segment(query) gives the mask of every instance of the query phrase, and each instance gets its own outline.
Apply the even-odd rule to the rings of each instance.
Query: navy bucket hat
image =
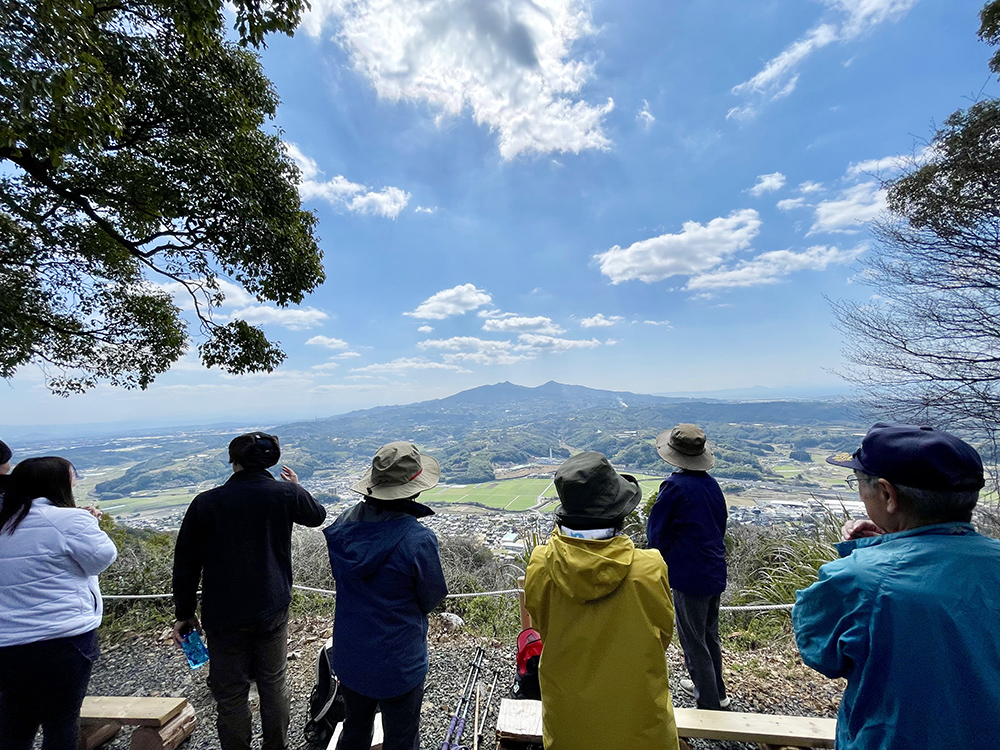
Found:
[[[971,491],[980,489],[985,485],[982,459],[971,445],[949,433],[927,426],[881,423],[872,426],[865,436],[859,449],[852,454],[839,453],[826,459],[828,463],[884,478],[892,484],[921,489],[941,491]]]

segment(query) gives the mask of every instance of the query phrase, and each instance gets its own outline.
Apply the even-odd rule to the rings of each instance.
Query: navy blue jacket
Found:
[[[674,473],[661,484],[657,500],[650,512],[647,527],[648,545],[660,551],[667,565],[671,588],[692,596],[713,596],[722,593],[726,586],[726,569],[724,536],[727,518],[727,510],[725,498],[716,480],[704,471],[684,471]]]
[[[428,669],[427,636],[427,616],[446,596],[447,588],[441,567],[437,538],[432,531],[421,524],[410,514],[388,510],[378,510],[362,502],[343,514],[325,530],[332,570],[337,586],[332,666],[339,679],[351,690],[374,699],[388,699],[402,695],[423,683]]]

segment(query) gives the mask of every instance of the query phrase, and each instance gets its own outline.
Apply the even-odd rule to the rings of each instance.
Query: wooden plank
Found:
[[[761,743],[781,746],[788,745],[796,747],[827,748],[834,747],[836,732],[836,720],[825,718],[743,713],[681,708],[675,708],[674,712],[679,735],[684,737]]]
[[[674,713],[679,736],[686,738],[702,738],[799,747],[834,748],[836,719],[713,711],[695,709],[675,708]],[[526,742],[541,742],[541,701],[502,699],[497,724],[498,738]]]
[[[375,713],[371,750],[381,750],[384,738],[382,725],[381,712]],[[339,722],[336,728],[327,747],[327,750],[335,750],[341,734],[343,726],[343,722]]]
[[[81,709],[81,721],[99,723],[113,721],[121,724],[143,726],[162,726],[180,713],[189,702],[184,698],[144,697],[108,697],[86,696]]]
[[[542,729],[542,721],[541,702],[533,700],[505,699],[500,700],[500,706],[496,724],[498,738],[526,742],[541,743]]]
[[[161,727],[139,726],[133,732],[130,746],[131,750],[174,750],[192,734],[197,724],[197,719],[194,707],[187,703],[177,715]]]
[[[79,737],[79,747],[83,750],[94,750],[104,744],[117,735],[120,730],[122,725],[116,722],[85,723],[81,722]]]

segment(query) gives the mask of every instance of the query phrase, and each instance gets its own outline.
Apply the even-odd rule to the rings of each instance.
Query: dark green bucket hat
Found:
[[[636,508],[643,495],[635,477],[617,474],[604,454],[596,452],[582,452],[566,460],[556,471],[554,482],[561,503],[554,513],[557,523],[576,530],[581,530],[619,526],[630,512]]]

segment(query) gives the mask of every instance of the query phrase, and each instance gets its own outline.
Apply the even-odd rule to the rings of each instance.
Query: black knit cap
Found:
[[[7,463],[11,459],[13,455],[12,451],[7,444],[0,440],[0,465]]]
[[[237,463],[245,469],[257,469],[268,468],[275,465],[280,459],[280,449],[278,437],[260,432],[255,432],[241,435],[233,439],[229,445],[229,462],[233,464]]]

